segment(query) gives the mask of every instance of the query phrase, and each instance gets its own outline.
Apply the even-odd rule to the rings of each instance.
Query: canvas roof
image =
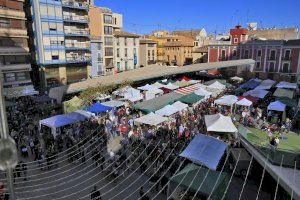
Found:
[[[125,102],[116,100],[110,100],[112,101],[103,102],[102,104],[106,106],[113,107],[120,107],[125,105]]]
[[[76,96],[73,97],[73,98],[68,101],[64,101],[63,104],[64,113],[68,113],[73,112],[81,108],[83,104],[83,100],[79,98]]]
[[[204,99],[204,96],[201,96],[194,93],[190,93],[190,94],[184,96],[178,99],[178,101],[180,101],[184,103],[191,104],[197,103],[198,102],[203,99]]]
[[[189,107],[188,105],[179,101],[176,101],[176,102],[172,104],[172,105],[178,109],[180,111],[185,109]]]
[[[268,110],[281,111],[281,112],[285,111],[286,105],[281,102],[277,100],[278,101],[272,102],[268,105]]]
[[[211,194],[212,199],[221,199],[223,194],[224,194],[226,187],[228,183],[228,176],[226,173],[217,171],[210,170],[206,168],[198,166],[194,164],[188,164],[186,167],[173,176],[170,180],[176,184],[186,189],[189,188],[190,191],[198,192],[200,194],[208,197]]]
[[[216,100],[215,101],[216,104],[222,105],[231,106],[238,101],[238,97],[233,95],[226,95]]]
[[[184,157],[192,161],[197,164],[206,166],[207,167],[213,170],[216,170],[218,166],[220,161],[224,154],[227,148],[228,144],[222,141],[210,136],[208,136],[201,134],[197,134],[185,149],[179,156]]]
[[[162,123],[168,120],[168,118],[160,116],[161,115],[155,114],[151,112],[151,113],[148,114],[134,120],[135,122],[143,124],[153,125],[157,125]]]
[[[210,92],[202,88],[200,88],[194,92],[196,94],[201,96],[205,96],[206,98],[212,95],[212,92]]]
[[[268,79],[263,81],[259,84],[261,85],[259,85],[254,89],[260,89],[267,90],[271,89],[276,82],[276,81]]]
[[[278,100],[284,104],[289,107],[297,107],[297,101],[296,99],[292,99],[288,97],[277,97],[276,100]]]
[[[156,111],[155,110],[155,114],[157,114],[163,116],[170,116],[180,111],[174,106],[172,105],[166,105],[166,106]]]
[[[176,101],[183,96],[182,94],[178,94],[174,92],[170,92],[172,93],[165,94],[156,98],[141,102],[134,105],[133,106],[134,109],[138,109],[148,113],[153,112],[154,112],[159,109],[163,108],[163,107]]]
[[[101,113],[106,112],[112,109],[112,107],[106,106],[98,102],[96,102],[96,103],[86,108],[87,111],[94,113]]]
[[[291,99],[293,99],[294,95],[294,91],[292,90],[280,88],[277,88],[273,95],[273,96],[278,97],[287,97]]]
[[[251,79],[245,83],[239,86],[242,88],[245,89],[253,89],[257,87],[259,84],[260,86],[261,80],[259,79]]]
[[[163,86],[163,87],[171,90],[175,90],[179,88],[180,87],[169,82],[168,84]]]
[[[278,88],[295,89],[297,89],[298,88],[297,83],[292,83],[283,81],[279,83],[275,86]]]
[[[266,90],[259,90],[253,89],[255,90],[250,90],[244,93],[243,96],[245,96],[249,95],[253,97],[256,97],[262,99],[270,92]]]
[[[219,90],[223,90],[227,87],[226,86],[218,81],[217,81],[212,84],[208,86],[208,88],[219,89]]]
[[[238,105],[245,106],[247,106],[248,107],[252,105],[253,104],[252,101],[251,101],[246,98],[244,98],[235,103]]]
[[[139,87],[136,89],[143,90],[147,90],[145,91],[153,90],[157,90],[158,88],[152,85],[146,84],[146,85]]]
[[[190,83],[184,80],[180,80],[182,81],[177,81],[172,84],[179,86],[177,87],[185,87],[189,85],[190,85]]]
[[[213,115],[205,115],[205,122],[207,130],[207,131],[218,132],[227,132],[232,133],[237,131],[237,130],[230,117],[222,115],[223,114],[215,114]]]
[[[165,85],[161,83],[157,82],[156,82],[153,84],[151,85],[154,86],[158,88],[166,87],[165,86]]]

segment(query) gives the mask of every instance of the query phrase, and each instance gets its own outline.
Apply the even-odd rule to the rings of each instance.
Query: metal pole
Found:
[[[0,70],[0,109],[1,124],[2,126],[1,137],[0,139],[7,139],[9,136],[8,130],[8,126],[6,112],[5,102],[3,92],[2,75],[2,71]],[[7,184],[9,191],[9,196],[11,200],[15,200],[16,199],[15,196],[13,182],[13,172],[12,168],[8,168],[6,171],[7,179]]]

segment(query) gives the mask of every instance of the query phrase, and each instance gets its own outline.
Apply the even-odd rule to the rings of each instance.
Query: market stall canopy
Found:
[[[197,80],[191,80],[187,82],[190,84],[195,84],[201,82]]]
[[[189,107],[188,105],[183,103],[179,101],[177,101],[171,105],[174,106],[176,108],[180,111],[181,111]]]
[[[152,85],[147,84],[145,85],[137,88],[137,89],[146,91],[153,90],[157,90],[158,88]]]
[[[225,79],[212,79],[214,80],[207,81],[206,80],[203,84],[207,86],[208,86],[216,82],[218,82],[224,85],[225,85],[226,81]]]
[[[151,112],[151,113],[148,114],[134,120],[134,122],[144,124],[153,125],[155,126],[160,124],[168,120],[168,118],[167,117],[163,117],[157,114],[155,114]]]
[[[272,88],[276,82],[276,81],[269,79],[263,81],[259,84],[261,85],[259,85],[254,89],[259,89],[268,90]]]
[[[184,95],[175,93],[176,92],[170,92],[172,93],[165,94],[156,98],[141,102],[141,103],[134,104],[132,108],[137,109],[147,113],[154,112],[159,109],[160,109],[169,104],[171,104],[176,101]]]
[[[216,170],[218,166],[220,161],[224,154],[226,150],[228,145],[224,142],[213,137],[204,135],[203,134],[199,134],[194,137],[194,138],[180,155],[182,157],[186,158],[195,163],[201,165],[203,165],[209,168],[209,169]]]
[[[186,81],[182,80],[183,81],[177,81],[174,83],[173,84],[179,87],[185,87],[191,84]]]
[[[68,113],[73,112],[80,109],[83,105],[83,100],[79,98],[76,96],[73,97],[73,98],[68,101],[64,101],[63,104],[64,113]]]
[[[114,95],[121,96],[125,98],[131,98],[129,97],[139,96],[140,94],[140,90],[138,90],[129,86],[127,86],[123,88],[113,92]]]
[[[288,97],[277,97],[276,100],[278,100],[284,104],[289,107],[297,107],[297,101],[296,99],[292,99]]]
[[[250,106],[253,104],[252,101],[251,101],[246,98],[244,98],[242,99],[237,102],[236,101],[236,105],[245,106],[249,107]]]
[[[258,102],[259,98],[251,96],[252,95],[248,95],[244,96],[241,96],[240,99],[245,98],[253,102],[254,103]]]
[[[38,91],[35,90],[33,86],[34,85],[28,85],[26,86],[17,86],[9,88],[3,88],[3,95],[7,97],[8,98],[15,98],[23,96],[29,96],[38,94]]]
[[[286,105],[279,101],[274,101],[276,102],[272,102],[269,104],[267,109],[269,110],[278,111],[282,112],[285,111],[286,107]]]
[[[179,88],[180,87],[171,83],[169,83],[162,88],[165,88],[172,90],[175,90]]]
[[[165,85],[158,82],[154,82],[156,83],[153,84],[151,85],[157,88],[161,88],[166,86]]]
[[[201,96],[194,93],[192,93],[187,95],[186,95],[178,99],[178,101],[180,101],[187,104],[194,104],[199,102],[200,101],[204,99],[204,96]]]
[[[291,99],[293,99],[294,95],[294,91],[292,90],[280,88],[277,88],[273,95],[273,96],[278,97],[287,97]]]
[[[243,96],[245,96],[249,95],[253,97],[256,97],[261,99],[265,98],[265,96],[270,92],[266,90],[259,90],[253,89],[255,90],[250,90],[244,93]]]
[[[275,86],[278,88],[293,89],[297,89],[298,88],[297,83],[292,83],[283,81],[279,83]]]
[[[167,116],[167,117],[172,115],[180,111],[175,107],[172,105],[166,105],[166,106],[156,111],[155,114],[157,114],[163,116]]]
[[[125,102],[116,100],[110,100],[112,101],[103,102],[102,105],[110,107],[117,108],[125,105]]]
[[[203,195],[207,197],[210,196],[212,200],[213,199],[222,199],[222,195],[223,195],[225,191],[229,181],[228,182],[229,178],[227,174],[222,172],[210,170],[206,168],[201,167],[194,164],[188,164],[186,167],[170,178],[170,181],[174,182],[176,185],[180,185],[182,187],[186,190],[188,189],[192,191],[197,191],[199,195]]]
[[[226,95],[216,100],[215,101],[216,104],[220,105],[231,106],[238,101],[238,97],[233,95]]]
[[[177,90],[174,92],[185,95],[192,93],[198,89],[198,87],[194,85],[189,86],[185,87],[184,87]]]
[[[207,131],[218,132],[233,133],[237,131],[237,130],[230,117],[222,115],[223,114],[216,114],[212,115],[205,115],[205,122],[207,130]]]
[[[259,79],[250,79],[250,80],[240,86],[240,88],[245,89],[252,89],[256,88],[259,84],[260,86],[261,80]]]
[[[143,100],[143,95],[141,94],[137,96],[133,96],[128,98],[122,99],[125,100],[135,103],[133,102],[135,102]]]
[[[208,88],[219,89],[219,90],[223,90],[227,87],[218,81],[217,81],[212,84],[208,86]]]
[[[235,76],[230,78],[230,79],[234,81],[241,82],[245,79]]]
[[[212,92],[210,92],[202,88],[199,89],[194,92],[196,95],[203,96],[207,99],[208,98],[212,95]]]
[[[86,110],[93,113],[97,113],[95,114],[106,112],[112,109],[112,107],[106,106],[98,102],[97,102],[91,106],[87,107]]]

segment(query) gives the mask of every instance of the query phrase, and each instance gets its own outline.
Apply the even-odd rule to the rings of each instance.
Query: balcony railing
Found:
[[[62,1],[62,5],[64,6],[76,8],[83,9],[88,9],[89,7],[90,6],[86,3],[79,2],[73,1]]]
[[[71,21],[81,23],[88,23],[89,21],[88,17],[78,16],[65,15],[64,14],[63,19],[67,21]]]
[[[77,29],[79,30],[66,30],[64,31],[66,35],[72,35],[85,36],[90,34],[91,33],[87,30],[83,30]]]
[[[282,57],[282,60],[287,61],[291,61],[291,57]]]
[[[66,57],[66,61],[69,62],[88,62],[92,59],[91,58],[90,56],[75,56],[71,57]]]
[[[90,47],[90,45],[88,44],[72,43],[66,43],[65,47],[67,48],[78,49],[89,49]]]

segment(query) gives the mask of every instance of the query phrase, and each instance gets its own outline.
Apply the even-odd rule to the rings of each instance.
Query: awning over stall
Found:
[[[162,123],[168,120],[168,118],[160,116],[160,115],[152,113],[150,113],[134,120],[134,122],[144,124],[153,125],[157,125]]]
[[[204,100],[204,96],[200,96],[195,94],[196,93],[191,93],[189,94],[184,96],[178,99],[178,101],[180,101],[187,104],[193,104],[198,102],[202,100],[203,98]]]
[[[244,93],[243,96],[247,96],[249,95],[253,97],[256,97],[261,99],[265,98],[265,96],[270,92],[266,90],[259,90],[253,89],[255,90],[250,90]]]
[[[91,106],[87,107],[87,109],[86,110],[93,113],[97,113],[95,114],[106,112],[112,109],[112,107],[106,106],[98,102],[97,102]]]
[[[286,105],[279,101],[277,101],[270,103],[268,106],[268,110],[279,111],[281,112],[285,111]]]
[[[226,95],[216,100],[215,101],[216,104],[220,105],[231,106],[238,101],[238,97],[233,95]]]
[[[163,116],[170,116],[180,111],[175,107],[172,105],[166,105],[166,106],[156,111],[155,114],[157,114]]]
[[[175,107],[180,111],[183,110],[189,107],[188,105],[179,101],[176,101],[176,102],[171,105]]]
[[[83,100],[79,98],[76,96],[73,97],[73,98],[68,101],[64,101],[63,104],[64,113],[68,113],[73,112],[80,109],[81,108],[83,104]]]
[[[226,86],[218,81],[215,82],[207,87],[209,88],[221,90],[223,90],[227,87]]]
[[[275,86],[278,88],[293,89],[297,89],[298,88],[297,83],[292,83],[283,81],[279,83]]]
[[[125,105],[125,102],[116,100],[110,100],[112,101],[103,102],[102,105],[110,107],[117,108]]]
[[[257,87],[259,84],[260,86],[261,80],[259,79],[251,79],[245,83],[241,85],[240,84],[240,88],[247,89],[253,89]]]
[[[269,79],[263,81],[259,84],[261,85],[259,85],[254,89],[258,89],[267,90],[271,89],[276,82],[276,81]]]
[[[273,95],[273,96],[278,97],[287,97],[293,99],[294,95],[294,91],[289,89],[277,88]]]
[[[207,130],[207,131],[218,132],[223,132],[228,133],[226,132],[233,133],[237,131],[237,130],[230,117],[222,115],[223,114],[215,114],[213,115],[205,115],[205,122]]]
[[[237,102],[236,101],[236,105],[245,106],[249,107],[250,106],[253,104],[252,101],[251,101],[246,98],[244,98],[242,99]]]

